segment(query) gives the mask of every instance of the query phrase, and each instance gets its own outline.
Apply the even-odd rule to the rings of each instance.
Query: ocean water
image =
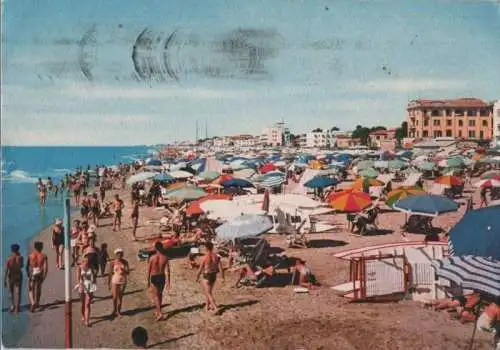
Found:
[[[48,176],[52,177],[57,183],[66,173],[74,171],[76,167],[90,165],[93,170],[97,164],[113,165],[122,162],[130,162],[136,159],[145,157],[153,151],[145,146],[121,147],[6,147],[1,147],[1,226],[2,248],[2,264],[10,251],[10,245],[17,242],[21,247],[21,252],[25,257],[29,249],[28,243],[38,232],[52,223],[56,217],[63,217],[63,202],[60,193],[58,199],[49,194],[46,206],[42,207],[38,202],[36,183],[38,176],[45,180]],[[2,332],[4,345],[14,345],[23,334],[26,328],[27,316],[24,310],[19,317],[14,317],[8,314],[8,297],[7,290],[3,288],[2,299]],[[22,306],[28,303],[26,291],[23,290]]]

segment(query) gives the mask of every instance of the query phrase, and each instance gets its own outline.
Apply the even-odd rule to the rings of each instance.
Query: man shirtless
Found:
[[[30,311],[34,312],[37,307],[39,307],[40,300],[42,288],[43,283],[47,275],[48,271],[48,267],[47,256],[42,253],[43,247],[43,242],[34,242],[34,250],[28,257],[28,261],[26,267],[28,278],[28,293],[30,304]]]
[[[42,183],[39,187],[39,199],[41,204],[44,205],[46,204],[47,190],[47,189],[46,185]]]
[[[9,297],[11,301],[11,305],[9,309],[9,312],[19,313],[20,309],[21,296],[22,280],[22,268],[24,267],[24,263],[23,258],[19,252],[19,248],[20,248],[18,244],[13,244],[11,247],[11,254],[8,258],[5,264],[4,282],[4,286],[8,289],[9,293]]]
[[[116,194],[114,199],[112,203],[112,207],[114,215],[113,226],[113,231],[116,231],[118,228],[118,232],[121,228],[121,223],[122,211],[124,207],[124,204],[122,198],[121,200],[118,194]]]
[[[164,250],[161,242],[157,242],[155,245],[155,254],[151,256],[149,260],[147,285],[151,293],[154,300],[155,306],[154,314],[157,321],[162,320],[162,314],[161,312],[163,291],[166,285],[168,290],[170,287],[170,268],[167,256],[163,254]]]

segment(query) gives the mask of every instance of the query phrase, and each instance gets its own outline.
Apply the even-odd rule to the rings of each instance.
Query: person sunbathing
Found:
[[[474,307],[480,302],[480,297],[479,293],[474,293],[466,295],[462,295],[446,299],[437,300],[426,305],[432,306],[434,310],[457,310],[459,317],[462,322],[468,322],[475,321],[476,317],[473,312]]]
[[[318,284],[312,273],[311,269],[307,266],[305,261],[301,259],[297,259],[295,265],[293,269],[292,279],[292,283],[294,282],[297,275],[298,275],[298,282],[299,286],[309,289],[314,285],[318,285]]]

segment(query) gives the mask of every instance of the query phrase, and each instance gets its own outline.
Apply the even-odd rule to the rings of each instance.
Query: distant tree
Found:
[[[320,128],[315,128],[317,129],[313,129],[312,132],[320,132],[324,131]]]
[[[352,136],[354,138],[359,138],[360,140],[361,145],[368,146],[369,146],[369,134],[372,130],[370,128],[361,126],[362,125],[357,125],[355,130],[353,131]]]
[[[380,126],[377,126],[370,128],[370,132],[372,132],[382,130],[387,130],[386,127]]]
[[[334,126],[329,130],[332,131],[340,131],[340,129],[338,127]]]

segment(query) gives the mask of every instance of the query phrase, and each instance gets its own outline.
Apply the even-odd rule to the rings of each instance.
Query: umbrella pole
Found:
[[[473,333],[472,334],[470,342],[468,349],[468,350],[472,350],[473,348],[474,341],[476,332],[478,319],[477,315],[476,314],[476,319],[474,323]],[[478,311],[478,307],[476,310]]]

